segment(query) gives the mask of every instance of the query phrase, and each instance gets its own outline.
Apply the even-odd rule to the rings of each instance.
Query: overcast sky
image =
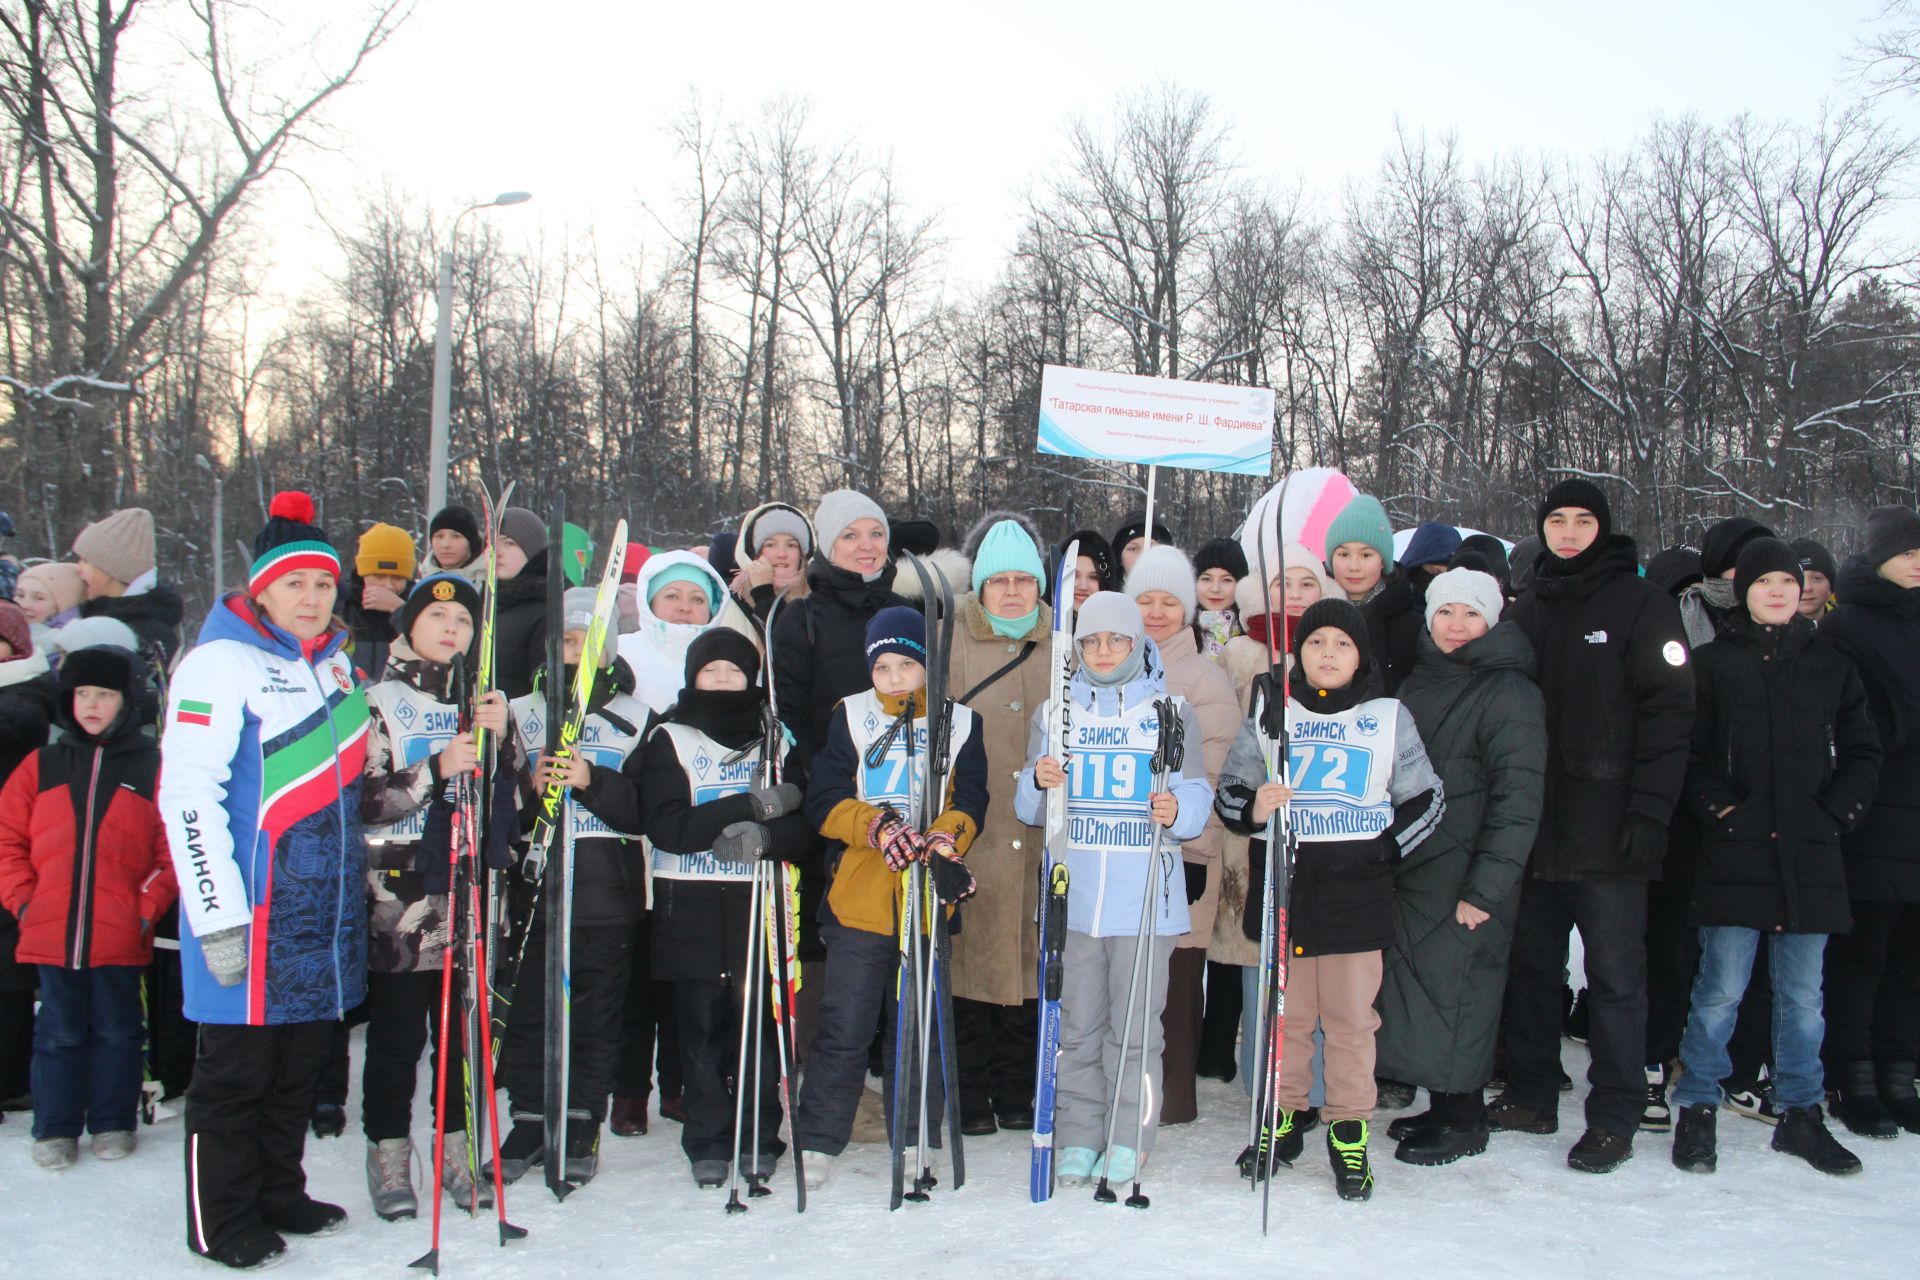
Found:
[[[1882,0],[1623,0],[1577,5],[1546,0],[1166,2],[908,4],[859,2],[638,4],[611,0],[422,0],[412,21],[329,111],[345,145],[339,156],[299,160],[338,218],[384,182],[444,212],[513,187],[534,191],[535,204],[489,214],[514,244],[597,231],[604,249],[661,239],[636,202],[664,202],[677,173],[659,124],[691,87],[737,116],[783,90],[810,96],[823,133],[850,131],[874,150],[892,149],[904,193],[916,208],[941,210],[954,285],[988,280],[1014,236],[1020,188],[1059,153],[1059,124],[1073,110],[1102,111],[1118,92],[1165,77],[1216,97],[1252,174],[1294,181],[1330,201],[1348,179],[1373,173],[1398,119],[1411,127],[1456,132],[1470,160],[1514,150],[1579,157],[1629,146],[1655,116],[1695,112],[1715,122],[1743,111],[1811,121],[1824,98],[1847,95],[1842,62]],[[304,191],[285,183],[272,195],[270,230],[285,268],[328,262],[326,240]],[[1904,99],[1886,109],[1907,128],[1920,133],[1920,110]]]

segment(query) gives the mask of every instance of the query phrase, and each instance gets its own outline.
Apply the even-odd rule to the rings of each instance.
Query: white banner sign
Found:
[[[1044,369],[1039,420],[1038,451],[1049,454],[1252,475],[1271,474],[1274,392],[1270,389],[1145,377],[1049,365]]]

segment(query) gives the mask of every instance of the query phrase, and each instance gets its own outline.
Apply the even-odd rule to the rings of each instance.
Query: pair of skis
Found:
[[[945,1101],[946,1126],[955,1190],[965,1185],[965,1169],[959,1107],[950,984],[951,943],[947,913],[935,892],[929,859],[940,855],[930,852],[904,869],[896,1001],[894,1106],[892,1111],[890,1209],[897,1209],[904,1201],[925,1202],[936,1183],[930,1151],[931,1122],[927,1106],[932,1055],[937,1048]],[[948,670],[954,623],[954,596],[945,574],[909,552],[899,558],[918,578],[926,613],[927,656],[925,693],[927,741],[910,820],[923,833],[943,811],[946,803],[953,705],[948,695]],[[908,1149],[907,1128],[910,1113],[915,1121],[915,1174],[909,1190],[906,1175]],[[905,729],[910,770],[918,746],[909,703]]]
[[[576,1118],[570,1106],[571,1032],[571,913],[575,875],[573,801],[570,788],[557,782],[544,789],[530,840],[527,870],[542,876],[534,909],[541,912],[546,944],[543,1086],[543,1169],[546,1187],[562,1202],[575,1188],[568,1176],[568,1127]],[[565,573],[554,573],[549,576],[547,653],[548,759],[572,759],[577,753],[608,643],[627,545],[627,526],[624,518],[617,523],[595,599],[594,612],[570,689],[563,704]],[[556,495],[549,534],[550,546],[565,546],[565,491]]]
[[[1040,1005],[1029,1198],[1034,1204],[1049,1201],[1054,1191],[1054,1125],[1057,1106],[1057,1078],[1062,1026],[1060,998],[1063,979],[1069,883],[1067,860],[1067,795],[1064,787],[1047,796],[1038,919],[1040,945],[1037,984]],[[1067,546],[1058,565],[1054,587],[1046,753],[1067,767],[1071,748],[1071,709],[1066,695],[1074,663],[1073,625],[1079,544],[1077,540]]]
[[[792,1081],[798,1067],[794,1012],[799,986],[797,868],[765,858],[755,866],[750,898],[748,936],[735,1088],[734,1133],[727,1214],[744,1213],[749,1207],[739,1194],[742,1171],[744,1109],[750,1096],[754,1110],[750,1142],[757,1168],[761,1146],[759,1096],[766,1020],[760,1016],[763,988],[775,1032],[782,1099],[791,1135],[796,1115]],[[761,668],[766,699],[759,785],[769,788],[779,785],[785,742],[774,681],[773,633],[781,597],[776,596],[765,623],[765,656]],[[806,1191],[803,1158],[796,1139],[792,1149],[796,1188],[796,1212],[806,1212]],[[770,1194],[764,1180],[748,1173],[748,1199]]]
[[[543,1171],[547,1188],[561,1201],[575,1189],[566,1172],[566,1129],[569,1116],[570,1030],[570,907],[573,888],[571,789],[558,783],[542,790],[521,874],[534,885],[526,917],[512,930],[514,941],[505,980],[494,989],[491,1014],[495,1052],[506,1031],[513,997],[525,975],[524,961],[535,918],[540,920],[546,940],[546,965],[542,977],[546,995],[543,1067]],[[565,574],[549,574],[546,682],[548,739],[544,753],[560,760],[576,755],[608,643],[627,543],[627,525],[623,519],[617,524],[596,595],[594,613],[573,682],[563,694]],[[550,522],[551,545],[560,546],[566,524],[563,494],[557,495]]]
[[[459,710],[461,732],[474,729],[481,756],[480,785],[469,774],[454,778],[455,812],[449,843],[449,940],[443,951],[437,1060],[435,1074],[431,1245],[429,1252],[409,1265],[438,1274],[445,1160],[447,1053],[452,1042],[451,1009],[455,967],[461,967],[462,1044],[469,1186],[473,1188],[468,1213],[475,1217],[481,1207],[479,1151],[483,1132],[492,1155],[493,1193],[500,1245],[528,1236],[527,1230],[508,1221],[500,1169],[498,1115],[490,1027],[484,1013],[491,976],[489,934],[496,917],[483,913],[480,883],[483,876],[482,833],[486,828],[483,800],[493,773],[495,747],[474,723],[474,709],[492,691],[496,610],[498,510],[486,488],[481,488],[483,516],[488,532],[477,678],[470,681],[464,655],[454,655],[450,691]],[[501,496],[501,507],[512,496],[511,482]]]

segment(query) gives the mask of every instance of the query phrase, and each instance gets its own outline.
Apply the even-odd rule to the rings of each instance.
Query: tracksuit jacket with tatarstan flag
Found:
[[[221,1024],[276,1025],[338,1019],[365,995],[367,945],[366,846],[358,807],[370,712],[344,649],[346,633],[333,631],[306,645],[257,615],[244,596],[237,593],[216,604],[172,680],[163,738],[159,803],[180,888],[184,1014],[194,1021]],[[220,987],[205,965],[199,939],[232,926],[248,927],[246,978],[234,987]]]

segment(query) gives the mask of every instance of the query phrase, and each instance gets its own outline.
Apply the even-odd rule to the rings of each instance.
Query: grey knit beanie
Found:
[[[1192,623],[1197,607],[1196,576],[1191,563],[1183,552],[1174,546],[1157,543],[1141,553],[1126,579],[1125,594],[1135,601],[1148,591],[1163,591],[1179,600],[1183,606],[1185,622]]]

